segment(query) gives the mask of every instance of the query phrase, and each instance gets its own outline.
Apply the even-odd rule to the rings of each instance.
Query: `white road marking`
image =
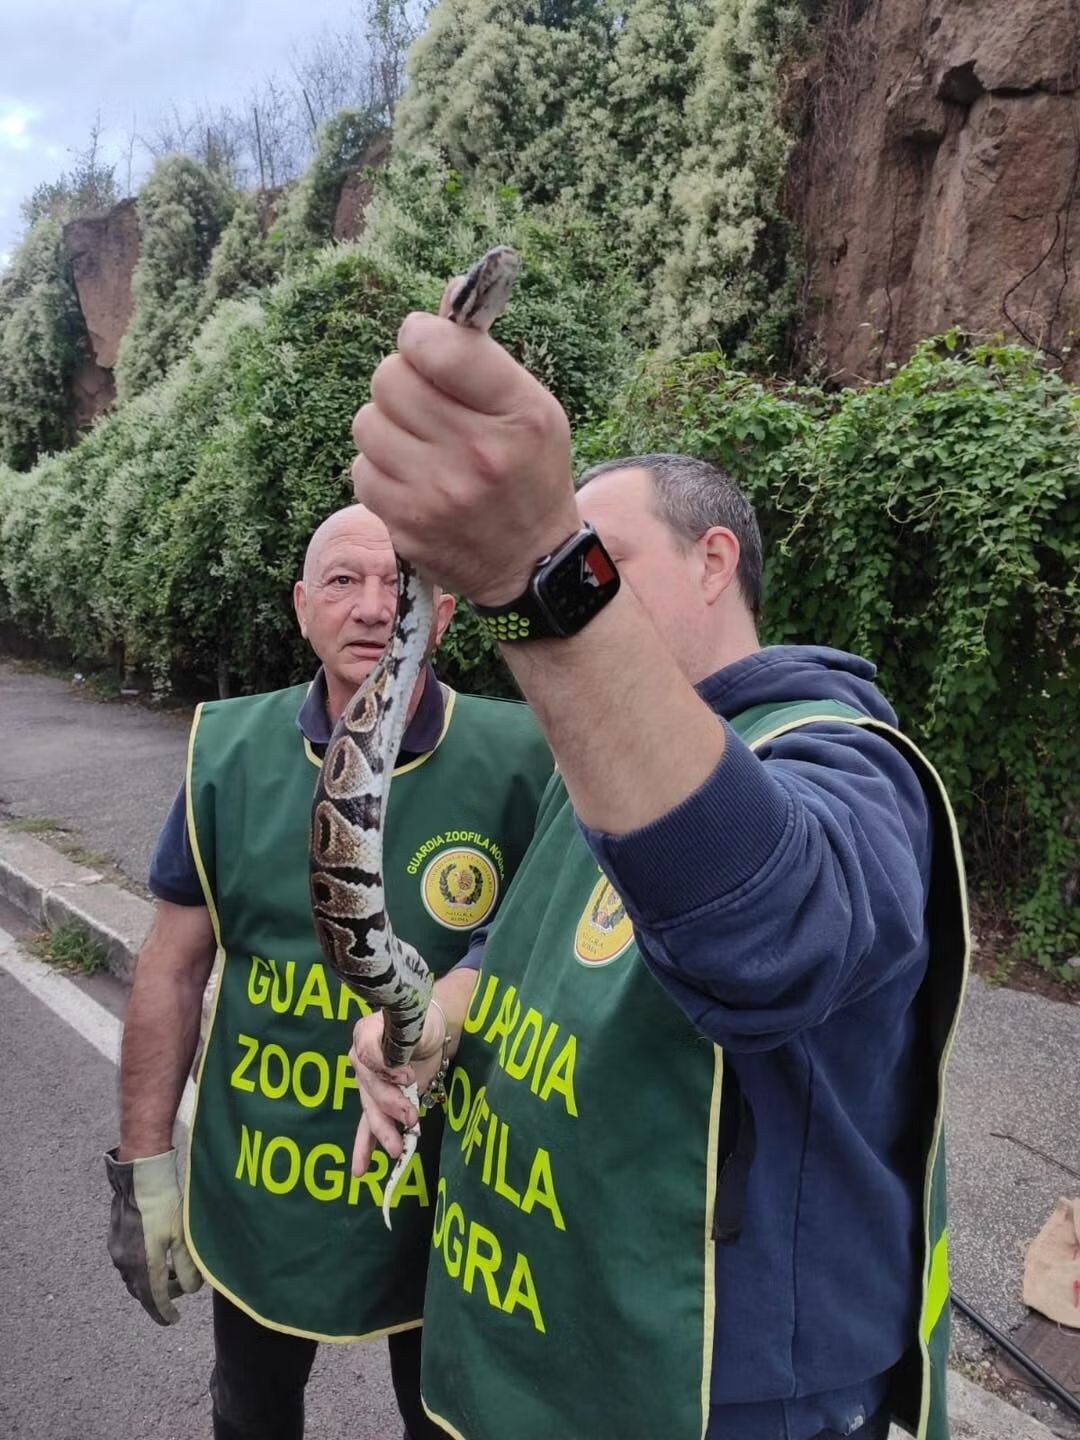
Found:
[[[13,936],[0,928],[0,966],[115,1066],[119,1060],[122,1023],[117,1017],[55,969],[20,950]],[[177,1119],[186,1128],[190,1127],[194,1098],[193,1086],[188,1079]]]

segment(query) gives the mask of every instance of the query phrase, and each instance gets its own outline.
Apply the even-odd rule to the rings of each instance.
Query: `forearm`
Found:
[[[579,818],[591,828],[617,835],[641,828],[671,811],[704,784],[725,753],[725,733],[722,725],[683,675],[629,586],[624,585],[617,597],[581,633],[569,639],[503,646],[503,655],[544,730]]]
[[[202,997],[213,959],[213,950],[199,957],[197,964],[182,956],[154,930],[140,954],[133,989],[125,1019],[120,1066],[121,1137],[119,1155],[120,1161],[161,1153],[171,1149],[173,1126],[198,1042],[201,1016]]]

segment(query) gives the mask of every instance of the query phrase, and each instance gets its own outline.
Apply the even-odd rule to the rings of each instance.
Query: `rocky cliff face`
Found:
[[[803,338],[836,380],[879,379],[889,361],[903,361],[919,339],[952,326],[1040,346],[1073,380],[1080,374],[1080,0],[842,0],[822,32],[822,52],[811,77],[813,129],[793,168],[794,208],[804,236],[809,264]]]
[[[91,355],[79,366],[72,383],[76,427],[83,428],[112,404],[115,394],[113,372],[120,343],[132,313],[132,277],[139,252],[139,226],[135,200],[125,200],[103,215],[72,221],[64,230],[64,248],[71,267],[89,338]]]

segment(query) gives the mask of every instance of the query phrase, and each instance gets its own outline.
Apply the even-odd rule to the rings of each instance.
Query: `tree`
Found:
[[[636,0],[619,30],[602,86],[576,118],[578,173],[573,192],[589,211],[602,217],[612,242],[625,252],[636,277],[644,282],[661,269],[677,238],[671,212],[671,188],[691,139],[686,103],[697,82],[701,38],[711,16],[711,0]]]
[[[138,205],[142,239],[139,259],[133,278],[134,313],[120,348],[116,369],[118,393],[123,396],[135,395],[161,376],[185,351],[197,327],[206,275],[214,248],[235,207],[236,196],[227,180],[185,156],[175,155],[160,161],[139,196]]]
[[[101,212],[110,208],[119,198],[115,181],[115,166],[105,164],[99,156],[101,123],[99,114],[93,123],[86,146],[81,150],[73,152],[75,158],[72,167],[54,180],[40,183],[21,207],[23,216],[30,228],[44,217],[64,223],[84,215]]]
[[[58,219],[45,217],[36,221],[15,253],[12,264],[0,281],[0,461],[16,469],[29,469],[43,453],[64,447],[70,440],[68,385],[84,339],[85,329],[75,290],[62,248],[62,227]]]
[[[623,14],[607,0],[578,0],[574,3],[519,5],[509,0],[442,0],[408,56],[409,85],[395,112],[395,138],[400,148],[410,151],[434,144],[443,150],[454,168],[483,183],[515,183],[527,198],[544,204],[572,188],[576,180],[581,123],[601,101],[607,69]]]
[[[695,66],[698,80],[688,100],[687,121],[690,143],[671,185],[671,248],[654,291],[654,328],[668,344],[682,351],[732,346],[784,305],[791,255],[790,235],[780,207],[780,191],[793,139],[779,116],[779,77],[782,59],[791,51],[803,25],[799,5],[778,0],[713,0],[711,23],[701,36]]]

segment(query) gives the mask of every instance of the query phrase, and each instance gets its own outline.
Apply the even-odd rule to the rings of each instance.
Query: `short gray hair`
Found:
[[[681,454],[653,453],[607,460],[588,469],[578,480],[579,489],[600,475],[619,470],[646,470],[653,484],[658,514],[681,543],[689,546],[715,525],[729,529],[739,541],[740,553],[737,576],[740,592],[755,619],[760,616],[763,560],[761,533],[753,506],[727,472],[705,460]]]

